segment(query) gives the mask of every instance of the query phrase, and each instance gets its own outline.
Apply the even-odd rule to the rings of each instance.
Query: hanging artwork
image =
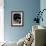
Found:
[[[24,24],[24,12],[22,11],[11,11],[11,25],[14,26],[23,26]]]

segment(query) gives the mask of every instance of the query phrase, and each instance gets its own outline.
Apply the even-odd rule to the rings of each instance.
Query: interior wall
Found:
[[[40,21],[40,25],[45,26],[46,28],[46,10],[44,10],[42,17],[43,17],[43,21],[44,22]],[[46,9],[46,0],[41,0],[40,3],[40,10],[43,11],[41,10]]]
[[[37,13],[40,9],[40,0],[4,0],[4,38],[6,42],[6,40],[9,41],[15,41],[15,42],[19,40],[19,39],[24,37],[30,30],[31,32],[32,26],[32,24],[36,25],[35,24],[33,21],[34,17],[38,16],[36,15],[36,11]],[[24,26],[22,27],[12,27],[11,24],[11,11],[17,11],[15,10],[19,10],[22,11],[20,10],[24,11]]]

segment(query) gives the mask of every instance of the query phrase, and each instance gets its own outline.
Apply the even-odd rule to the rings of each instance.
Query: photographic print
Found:
[[[24,12],[22,11],[11,11],[11,25],[14,26],[23,26],[24,24]]]

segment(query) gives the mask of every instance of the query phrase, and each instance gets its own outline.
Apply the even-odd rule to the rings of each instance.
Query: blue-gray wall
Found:
[[[42,18],[43,16],[43,23],[41,20],[40,25],[41,25],[46,27],[46,10],[43,12]],[[41,0],[40,3],[40,10],[43,11],[41,10],[46,9],[46,4],[46,0]]]
[[[33,20],[35,16],[36,18],[36,14],[35,13],[39,11],[40,7],[40,0],[4,0],[4,34],[5,38],[4,36],[5,40],[10,41],[17,41],[21,38],[25,36],[30,30],[31,32],[32,24],[34,24]],[[11,27],[11,11],[16,11],[17,10],[23,10],[24,12],[24,26],[22,27]]]

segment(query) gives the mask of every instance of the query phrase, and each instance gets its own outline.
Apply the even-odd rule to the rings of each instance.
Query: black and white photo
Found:
[[[23,26],[24,22],[24,12],[22,11],[12,11],[11,14],[11,25],[14,26]]]

